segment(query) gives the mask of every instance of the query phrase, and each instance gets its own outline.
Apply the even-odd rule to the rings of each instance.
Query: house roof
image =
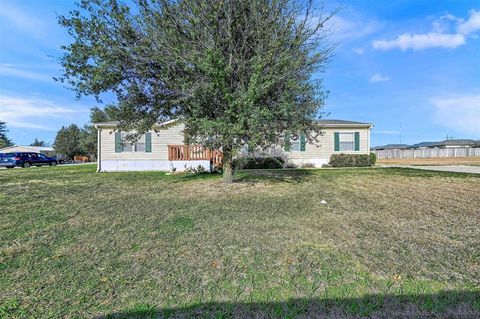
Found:
[[[411,146],[412,148],[427,147],[431,147],[438,146],[439,142],[420,142],[422,143],[418,143]]]
[[[473,140],[467,139],[448,139],[437,143],[441,146],[445,146],[460,145],[475,145],[477,142]]]
[[[388,145],[381,146],[377,146],[372,148],[372,150],[376,150],[391,149],[406,149],[410,147],[410,145],[404,144],[386,144]]]
[[[30,152],[38,152],[36,153],[43,152],[52,152],[55,150],[51,147],[48,147],[32,146],[15,145],[6,147],[0,149],[0,153],[10,152],[8,151],[15,148],[22,148],[28,150]]]
[[[118,120],[114,121],[110,121],[93,123],[93,124],[95,128],[102,127],[118,127],[116,126],[120,125],[120,121],[116,121]],[[154,126],[158,127],[159,126],[163,126],[168,125],[177,121],[179,120],[177,119],[174,119],[155,124]]]
[[[323,124],[327,124],[346,125],[359,124],[366,125],[371,125],[373,124],[363,122],[349,121],[344,120],[328,119],[324,119],[322,120],[318,120],[317,123]]]
[[[321,120],[317,120],[316,122],[321,125],[327,127],[339,127],[343,126],[348,127],[370,127],[373,125],[368,123],[353,121],[333,119],[323,119]],[[115,127],[119,125],[121,121],[109,121],[105,122],[92,123],[96,127]],[[178,121],[178,119],[173,119],[168,121],[156,124],[155,126],[164,126],[172,123]]]
[[[373,126],[371,123],[367,123],[361,122],[342,120],[332,119],[324,119],[320,120],[317,120],[317,123],[324,127],[367,127],[369,128]]]

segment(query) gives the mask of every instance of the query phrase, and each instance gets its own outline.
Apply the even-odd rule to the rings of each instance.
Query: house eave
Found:
[[[116,128],[119,126],[120,122],[118,121],[115,123],[106,122],[100,123],[94,123],[93,125],[96,129],[103,128]],[[166,121],[161,123],[157,123],[152,126],[153,129],[158,128],[162,128],[167,127],[180,120],[176,119],[173,119],[173,120]]]
[[[373,126],[373,124],[320,124],[320,127],[323,128],[372,128]]]

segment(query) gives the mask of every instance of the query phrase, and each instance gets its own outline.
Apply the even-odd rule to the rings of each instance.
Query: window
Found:
[[[293,137],[289,132],[285,132],[285,151],[305,151],[306,149],[306,136],[303,132],[298,135],[297,137]]]
[[[300,138],[297,137],[296,139],[292,138],[291,137],[290,144],[290,150],[293,151],[300,151]]]
[[[339,133],[339,151],[353,151],[354,149],[354,134],[352,133]]]
[[[145,135],[142,135],[137,141],[132,143],[130,140],[127,140],[128,133],[122,133],[121,137],[122,147],[122,152],[145,152]]]

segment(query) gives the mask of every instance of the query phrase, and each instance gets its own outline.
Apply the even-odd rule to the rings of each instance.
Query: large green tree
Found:
[[[12,145],[12,141],[9,139],[7,135],[8,131],[6,127],[6,123],[2,121],[0,121],[0,148],[6,147]]]
[[[313,9],[311,1],[277,0],[133,0],[133,8],[117,0],[80,1],[77,9],[58,19],[73,38],[73,43],[63,47],[65,53],[60,60],[64,71],[59,80],[73,88],[79,96],[92,94],[99,99],[104,92],[114,92],[122,129],[144,132],[156,122],[171,118],[182,118],[186,125],[191,141],[213,147],[221,147],[224,154],[224,181],[232,182],[232,162],[236,153],[245,146],[266,148],[283,143],[286,130],[295,135],[302,131],[307,133],[310,140],[320,131],[314,120],[320,116],[325,94],[319,77],[313,78],[315,72],[322,71],[334,46],[326,40],[325,22],[332,16],[323,14],[323,8]]]
[[[57,133],[53,147],[55,151],[59,154],[65,155],[69,159],[73,159],[77,155],[83,155],[86,153],[82,148],[81,142],[82,138],[82,132],[80,128],[74,124],[72,124],[67,127],[62,127]]]

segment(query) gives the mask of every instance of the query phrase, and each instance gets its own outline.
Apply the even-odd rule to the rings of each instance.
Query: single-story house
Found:
[[[401,150],[410,148],[410,145],[406,144],[387,144],[387,145],[372,147],[371,151],[372,150],[376,151],[377,150],[387,150],[396,149]]]
[[[464,147],[466,148],[473,147],[477,144],[475,140],[467,139],[448,139],[438,143],[436,147],[443,148],[459,148]]]
[[[53,158],[55,153],[53,148],[51,147],[37,146],[29,146],[13,145],[15,146],[11,146],[5,147],[0,149],[0,153],[10,153],[25,152],[29,152],[40,153]]]
[[[437,142],[424,142],[412,145],[411,148],[417,149],[432,148],[464,148],[475,147],[476,143],[478,143],[474,140],[468,139],[448,139],[443,141]]]
[[[118,131],[119,121],[97,123],[93,124],[98,130],[98,163],[97,171],[182,171],[189,167],[196,167],[201,166],[208,171],[221,164],[222,156],[221,150],[210,150],[198,145],[186,145],[184,133],[185,126],[181,120],[172,120],[154,125],[150,131],[145,133],[134,143],[126,140],[128,132]],[[318,142],[314,144],[308,142],[302,133],[297,139],[291,139],[288,149],[281,150],[288,160],[298,165],[310,163],[317,167],[328,163],[331,155],[338,153],[368,154],[370,149],[370,136],[371,124],[351,121],[337,120],[321,120],[317,122],[322,128],[323,135],[318,138]]]

